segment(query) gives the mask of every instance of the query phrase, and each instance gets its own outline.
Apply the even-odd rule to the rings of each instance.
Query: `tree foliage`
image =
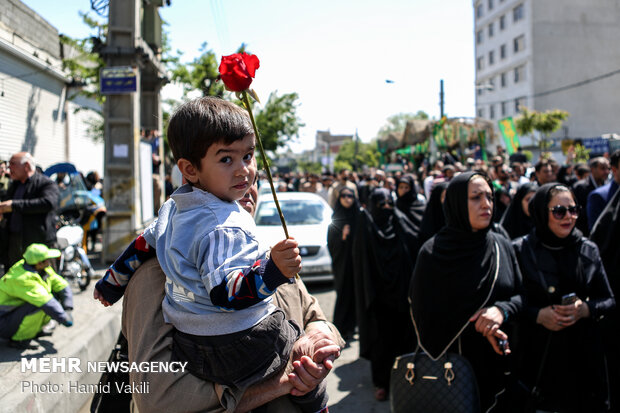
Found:
[[[565,120],[569,117],[569,113],[558,109],[550,110],[543,112],[536,111],[523,107],[520,115],[515,121],[515,125],[519,133],[523,135],[527,135],[531,134],[535,131],[539,132],[541,136],[539,143],[540,148],[544,151],[547,150],[550,144],[547,140],[548,135],[560,129],[564,120]]]
[[[272,92],[264,106],[255,112],[255,118],[257,125],[265,150],[275,150],[280,146],[282,146],[292,138],[298,136],[299,130],[304,125],[296,114],[297,108],[298,93],[292,93],[286,94],[279,96],[276,92]]]
[[[407,122],[411,120],[428,120],[430,116],[420,109],[417,113],[401,113],[390,116],[386,121],[377,134],[377,137],[380,139],[387,137],[390,133],[397,132],[401,132],[405,130]]]
[[[352,169],[356,170],[363,165],[370,167],[378,167],[379,165],[380,154],[375,143],[365,143],[353,141],[345,142],[341,147],[335,161],[334,166],[335,170],[344,169]]]

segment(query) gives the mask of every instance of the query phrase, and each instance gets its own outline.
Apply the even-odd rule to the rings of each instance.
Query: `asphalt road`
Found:
[[[359,344],[357,340],[352,340],[343,350],[340,358],[336,361],[334,369],[327,378],[327,382],[329,398],[329,409],[331,413],[389,413],[389,401],[379,402],[374,399],[374,389],[370,375],[370,365],[367,360],[359,358]],[[307,285],[308,289],[318,300],[327,317],[331,322],[336,295],[332,285],[328,284],[313,284]]]

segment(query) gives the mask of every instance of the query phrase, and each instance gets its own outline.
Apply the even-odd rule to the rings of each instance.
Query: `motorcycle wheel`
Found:
[[[71,262],[77,263],[81,269],[79,274],[75,274],[71,276],[72,280],[71,280],[74,286],[78,287],[80,291],[84,291],[88,286],[90,284],[91,278],[87,270],[85,269],[82,261],[77,254],[76,255]]]

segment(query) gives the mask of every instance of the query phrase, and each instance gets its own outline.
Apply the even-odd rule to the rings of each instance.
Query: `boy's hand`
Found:
[[[270,257],[283,275],[288,278],[294,277],[301,269],[301,256],[299,255],[298,242],[291,238],[290,239],[286,239],[274,245],[271,250]]]
[[[113,305],[107,301],[99,291],[95,288],[94,291],[93,295],[94,299],[99,300],[103,306],[104,305],[106,307]]]

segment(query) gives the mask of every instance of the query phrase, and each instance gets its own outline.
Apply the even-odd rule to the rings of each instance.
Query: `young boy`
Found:
[[[271,303],[271,296],[280,284],[294,282],[293,277],[302,267],[296,240],[282,240],[272,248],[269,259],[261,259],[254,233],[255,224],[252,218],[237,202],[253,184],[256,173],[253,129],[246,112],[236,105],[219,99],[206,97],[185,103],[171,117],[168,129],[168,140],[179,169],[188,183],[177,190],[160,210],[158,219],[144,231],[116,261],[96,286],[95,297],[107,306],[120,298],[131,275],[139,265],[155,253],[166,276],[166,295],[162,305],[165,321],[176,326],[173,341],[173,355],[175,359],[188,361],[188,370],[198,377],[230,386],[236,389],[244,389],[276,373],[286,366],[294,343],[303,332],[297,325],[284,319],[283,312]],[[326,408],[327,400],[324,388],[320,388],[306,395],[293,398],[304,412],[316,412]]]

